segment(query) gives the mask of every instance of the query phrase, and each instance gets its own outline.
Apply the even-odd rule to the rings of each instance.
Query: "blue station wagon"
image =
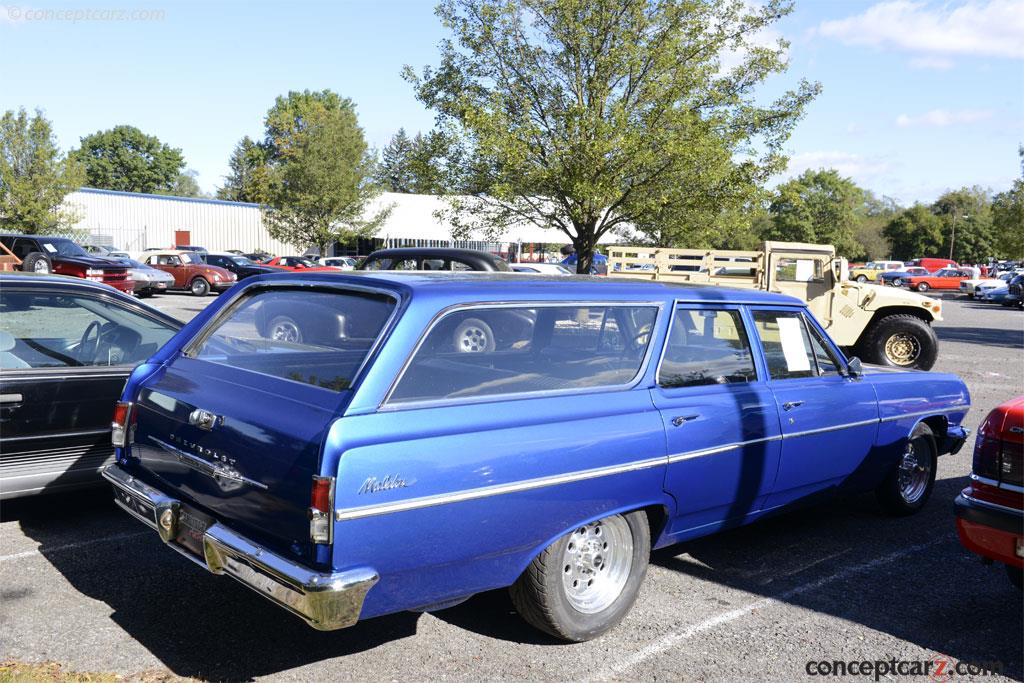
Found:
[[[844,356],[800,301],[777,294],[638,281],[489,274],[382,273],[262,275],[239,284],[204,311],[131,376],[115,413],[113,436],[118,461],[105,472],[120,506],[157,531],[168,546],[212,572],[231,576],[322,630],[340,629],[363,619],[404,610],[443,609],[479,592],[508,586],[519,613],[538,628],[570,642],[593,638],[615,625],[630,610],[644,576],[650,550],[756,520],[768,514],[844,491],[875,491],[884,509],[901,516],[922,508],[933,489],[937,457],[962,447],[970,395],[956,375],[868,368]]]

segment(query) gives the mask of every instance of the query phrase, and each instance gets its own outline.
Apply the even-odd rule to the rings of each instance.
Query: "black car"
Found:
[[[103,483],[97,472],[112,460],[110,425],[116,402],[132,369],[150,356],[179,330],[182,323],[108,286],[63,276],[2,273],[0,277],[0,500]]]
[[[445,248],[395,248],[375,251],[368,256],[357,266],[356,270],[468,271],[490,271],[513,272],[507,262],[486,252],[467,249]]]
[[[245,256],[228,253],[207,253],[200,255],[208,265],[218,266],[236,274],[238,280],[255,275],[278,273],[280,270],[254,262]]]

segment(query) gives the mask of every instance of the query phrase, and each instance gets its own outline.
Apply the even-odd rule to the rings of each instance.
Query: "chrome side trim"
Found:
[[[773,436],[733,443],[721,446],[678,453],[670,455],[668,459],[669,463],[674,463],[742,448],[754,444],[781,440],[785,437],[777,435]]]
[[[1018,493],[1024,493],[1024,486],[1020,486],[1007,483],[980,476],[972,472],[969,476],[971,480],[976,481],[994,487]]]
[[[961,406],[942,408],[936,408],[897,415],[884,417],[879,419],[880,422],[884,422],[895,421],[907,418],[934,415],[960,411],[967,412],[970,408],[969,404],[965,406]]]
[[[58,436],[62,439],[78,437],[95,436],[109,436],[111,431],[108,427],[104,429],[79,431],[71,432],[61,432]],[[46,439],[54,439],[55,435],[51,433],[42,434],[19,436],[4,436],[4,443],[19,441]]]
[[[1024,517],[1024,510],[1003,505],[979,499],[961,492],[961,496],[965,499],[977,505],[1011,513]]]
[[[664,457],[658,457],[616,465],[496,485],[480,487],[457,492],[425,496],[389,503],[362,506],[335,510],[335,520],[342,521],[460,502],[565,484],[666,465],[668,460]]]
[[[787,439],[816,434],[863,426],[871,425],[879,423],[879,418],[871,418],[873,419],[859,421],[837,425],[807,430],[785,434],[782,438]]]

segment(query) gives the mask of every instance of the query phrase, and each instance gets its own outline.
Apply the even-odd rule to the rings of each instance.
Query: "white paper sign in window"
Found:
[[[809,356],[805,338],[802,320],[795,317],[779,317],[777,321],[779,329],[780,341],[789,372],[801,372],[810,370]]]
[[[808,259],[800,259],[796,261],[795,281],[802,282],[809,282],[813,280],[815,269],[814,260]]]
[[[56,253],[57,249],[52,245],[48,243],[42,243],[42,245],[46,251],[50,252],[51,253]]]

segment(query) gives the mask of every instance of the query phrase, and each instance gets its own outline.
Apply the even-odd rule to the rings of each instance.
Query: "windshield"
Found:
[[[39,239],[38,241],[45,251],[52,254],[55,253],[62,256],[73,257],[90,256],[80,246],[68,239],[61,239]]]
[[[255,265],[251,260],[245,257],[241,256],[234,256],[229,259],[237,265],[244,266]]]
[[[308,268],[317,267],[320,265],[309,259],[296,257],[289,260],[291,261],[290,265],[294,266],[298,266],[300,265]]]
[[[191,252],[183,252],[179,254],[181,262],[185,264],[202,264],[203,262],[202,258],[198,254]]]

